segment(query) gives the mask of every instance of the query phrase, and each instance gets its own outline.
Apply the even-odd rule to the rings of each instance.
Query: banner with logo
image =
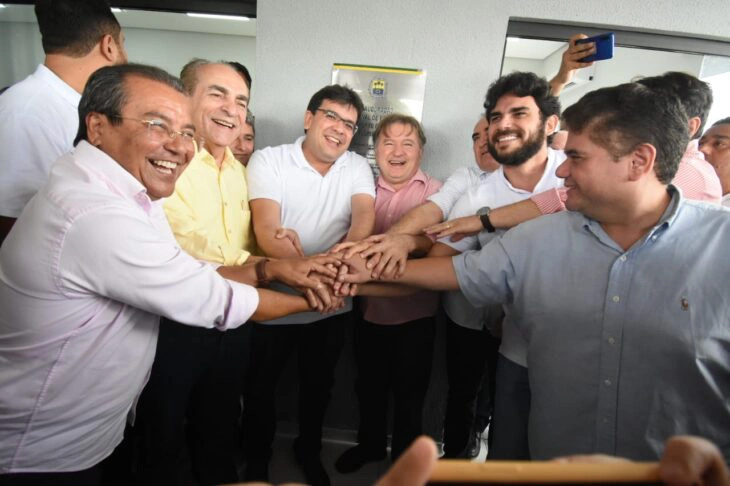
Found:
[[[425,92],[426,70],[346,64],[334,64],[332,71],[332,84],[347,85],[361,96],[365,108],[359,123],[359,128],[352,141],[350,149],[366,157],[375,173],[378,173],[374,155],[372,135],[376,125],[385,115],[395,112],[411,115],[421,122]]]

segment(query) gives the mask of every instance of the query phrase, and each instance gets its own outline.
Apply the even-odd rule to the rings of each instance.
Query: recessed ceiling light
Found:
[[[215,19],[225,20],[242,21],[246,22],[250,20],[250,17],[241,16],[225,15],[215,14],[193,13],[189,12],[185,15],[192,17],[206,18]]]
[[[111,11],[115,13],[122,13],[127,11],[125,10],[120,8],[112,7],[111,6]]]

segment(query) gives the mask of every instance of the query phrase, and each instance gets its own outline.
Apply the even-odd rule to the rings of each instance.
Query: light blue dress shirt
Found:
[[[708,438],[719,446],[727,461],[730,457],[730,288],[726,285],[730,274],[730,211],[687,201],[670,186],[672,201],[657,225],[626,252],[603,231],[600,224],[577,212],[564,212],[542,217],[519,226],[477,252],[467,252],[452,259],[460,287],[473,305],[505,303],[512,309],[514,324],[527,341],[529,374],[532,397],[529,430],[530,451],[535,460],[576,453],[603,453],[650,461],[660,456],[666,439],[675,434],[693,434]]]

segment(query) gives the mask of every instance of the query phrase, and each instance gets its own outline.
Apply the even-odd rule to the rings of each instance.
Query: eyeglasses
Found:
[[[334,122],[342,122],[346,129],[352,133],[355,134],[359,128],[358,125],[350,121],[343,119],[340,115],[333,111],[319,108],[316,111],[322,112],[327,119]]]
[[[147,126],[147,134],[150,140],[160,144],[175,140],[177,136],[186,149],[197,150],[197,146],[201,141],[196,139],[195,133],[191,130],[185,130],[179,131],[171,129],[164,121],[155,119],[150,120],[146,119],[140,119],[129,117],[114,116],[114,118],[121,120],[126,120],[137,121]]]

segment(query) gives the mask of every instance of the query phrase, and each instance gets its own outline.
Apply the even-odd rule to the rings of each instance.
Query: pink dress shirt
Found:
[[[377,181],[375,207],[376,216],[374,234],[382,234],[409,210],[427,201],[428,197],[438,191],[442,185],[440,181],[429,176],[419,170],[407,184],[397,191],[380,176]],[[360,308],[366,321],[378,324],[399,324],[434,315],[438,307],[438,294],[430,291],[422,291],[412,295],[400,297],[362,297]]]
[[[0,473],[79,471],[93,466],[109,455],[122,439],[126,419],[146,382],[155,353],[159,314],[187,324],[209,323],[221,329],[235,327],[247,321],[258,305],[258,292],[252,287],[224,280],[209,264],[201,263],[182,251],[175,241],[159,202],[150,200],[143,185],[107,155],[84,141],[53,165],[49,181],[27,205],[0,250]]]
[[[697,149],[698,141],[692,139],[689,143],[680,163],[672,183],[681,190],[684,197],[688,199],[720,204],[722,200],[722,190],[719,178],[714,169],[705,159],[703,154]],[[567,196],[565,187],[546,191],[535,195],[530,198],[538,207],[542,214],[549,214],[566,209],[564,203]]]

